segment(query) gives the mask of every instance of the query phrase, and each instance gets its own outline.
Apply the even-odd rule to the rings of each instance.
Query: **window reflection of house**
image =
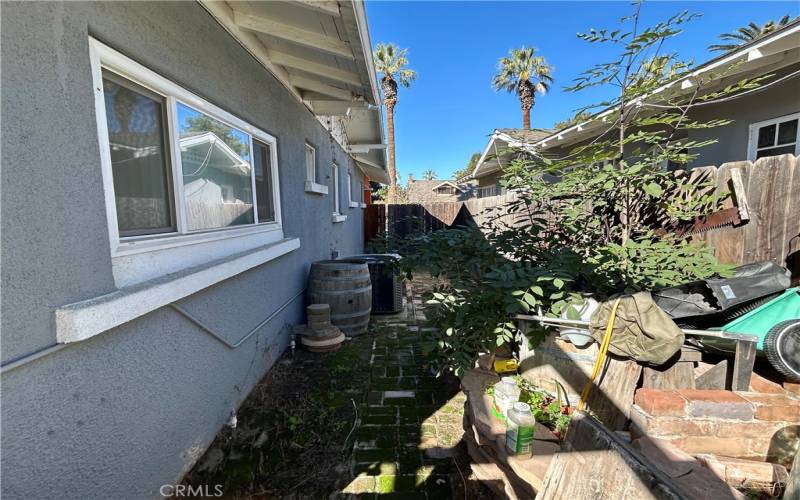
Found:
[[[213,132],[188,133],[180,139],[181,160],[182,164],[184,188],[190,230],[254,223],[253,212],[251,176],[251,164],[237,153]]]

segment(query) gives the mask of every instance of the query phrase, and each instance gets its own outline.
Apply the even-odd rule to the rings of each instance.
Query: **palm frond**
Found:
[[[392,43],[378,43],[375,48],[373,56],[376,71],[383,74],[387,77],[393,79],[397,78],[403,86],[408,87],[412,81],[416,78],[416,72],[406,67],[410,64],[407,57],[408,49],[401,49]]]
[[[522,47],[509,50],[509,56],[502,57],[498,61],[498,72],[492,77],[491,86],[498,91],[516,92],[522,81],[529,81],[536,87],[538,83],[542,83],[545,92],[553,81],[552,74],[552,67],[546,62],[545,58],[536,54],[536,49],[532,47]]]
[[[715,44],[708,47],[709,51],[721,51],[726,52],[734,49],[742,44],[751,42],[763,36],[773,32],[789,23],[792,19],[790,15],[785,15],[776,22],[773,20],[768,21],[761,26],[752,21],[732,32],[720,34],[718,38],[724,41],[736,42],[732,44]]]

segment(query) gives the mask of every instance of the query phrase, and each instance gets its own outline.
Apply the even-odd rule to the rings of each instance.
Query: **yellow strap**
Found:
[[[603,365],[610,342],[612,330],[615,322],[617,309],[620,302],[620,297],[614,301],[609,319],[592,372],[590,379],[586,383],[582,391],[578,407],[579,411],[584,409],[595,380],[599,374]]]

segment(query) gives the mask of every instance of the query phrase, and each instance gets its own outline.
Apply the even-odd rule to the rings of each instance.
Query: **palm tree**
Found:
[[[772,20],[768,21],[762,27],[751,21],[746,27],[741,27],[736,31],[719,35],[719,38],[724,41],[728,41],[733,43],[721,44],[715,44],[708,47],[710,51],[716,51],[727,52],[735,49],[740,45],[751,42],[780,28],[789,23],[791,19],[789,15],[785,15],[776,23]]]
[[[400,49],[394,44],[378,43],[374,51],[374,58],[376,71],[383,74],[380,80],[383,94],[383,100],[387,113],[388,159],[388,172],[390,180],[387,203],[395,203],[397,198],[397,179],[395,155],[394,110],[398,100],[397,94],[398,82],[405,87],[409,87],[412,81],[416,79],[416,72],[408,68],[407,49]]]
[[[428,169],[430,170],[426,170],[423,174],[423,179],[428,181],[437,179],[437,175],[435,171]]]
[[[551,74],[552,68],[542,56],[536,56],[536,48],[522,48],[510,50],[509,56],[501,58],[498,65],[499,70],[492,80],[492,86],[496,91],[504,90],[510,92],[516,92],[519,98],[523,115],[523,129],[530,129],[530,112],[535,103],[535,93],[545,94],[549,89],[553,81]]]

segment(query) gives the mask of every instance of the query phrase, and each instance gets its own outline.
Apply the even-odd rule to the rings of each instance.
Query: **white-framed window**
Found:
[[[342,214],[340,202],[339,168],[337,163],[333,162],[331,165],[331,178],[333,193],[333,209],[332,218],[333,222],[343,222],[347,216]]]
[[[333,191],[333,214],[341,214],[340,206],[339,183],[339,169],[338,164],[334,162],[331,165],[331,171]]]
[[[325,185],[318,183],[317,160],[316,153],[316,149],[306,142],[305,147],[305,165],[306,171],[305,192],[324,195],[328,193],[328,189]]]
[[[94,85],[96,114],[114,275],[118,286],[128,285],[284,239],[281,220],[276,138],[185,89],[90,37],[90,54]]]
[[[348,171],[347,176],[348,205],[349,208],[357,208],[360,206],[356,198],[355,200],[353,193],[354,185],[351,171]]]
[[[798,124],[800,120],[800,112],[752,124],[749,129],[748,159],[754,161],[759,158],[784,154],[800,155],[800,128]]]
[[[316,151],[314,147],[307,143],[305,145],[305,153],[306,175],[306,180],[316,183],[317,179],[316,158]]]

